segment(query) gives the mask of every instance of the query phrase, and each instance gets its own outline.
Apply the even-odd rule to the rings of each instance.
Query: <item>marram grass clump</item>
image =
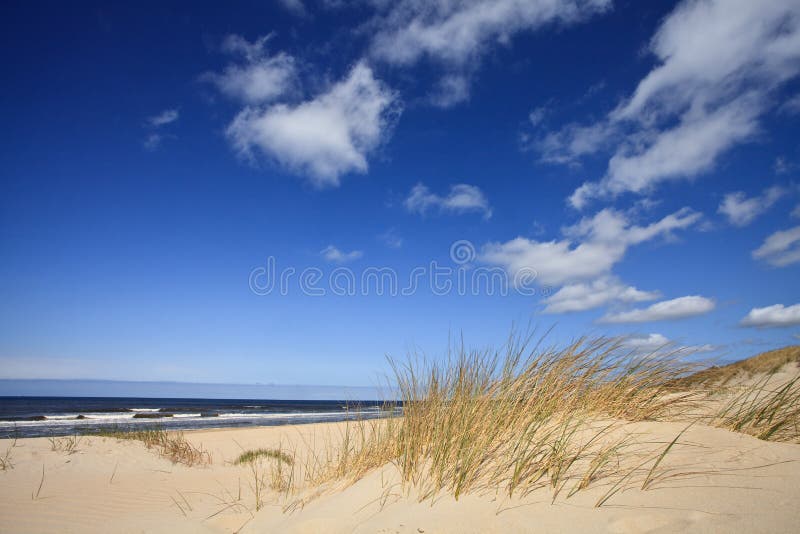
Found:
[[[692,391],[677,391],[675,381],[694,370],[677,353],[642,355],[626,351],[618,339],[579,340],[562,349],[530,347],[530,338],[512,337],[502,351],[476,351],[458,347],[442,362],[431,362],[414,354],[405,362],[391,361],[398,397],[402,402],[401,417],[346,424],[337,445],[325,448],[322,458],[315,456],[306,467],[306,478],[316,483],[336,480],[355,481],[371,470],[391,462],[399,468],[404,483],[420,488],[423,500],[443,490],[458,497],[471,490],[489,489],[510,495],[527,493],[541,487],[551,487],[554,499],[563,492],[569,496],[618,471],[621,457],[630,451],[631,437],[617,430],[626,422],[672,418],[688,412],[700,395]]]
[[[260,458],[271,458],[284,463],[290,466],[294,464],[294,458],[287,453],[279,449],[272,449],[258,448],[260,449],[247,450],[241,453],[234,462],[235,465],[250,463]]]
[[[782,383],[775,381],[773,372],[751,385],[732,389],[733,393],[717,415],[713,423],[717,426],[738,432],[746,433],[763,440],[793,442],[800,443],[800,376],[796,376]]]
[[[149,449],[153,449],[161,456],[175,463],[179,463],[188,466],[203,466],[212,464],[212,458],[210,453],[188,441],[181,432],[169,432],[162,428],[134,429],[111,428],[96,432],[95,435],[123,440],[133,440],[142,442]]]

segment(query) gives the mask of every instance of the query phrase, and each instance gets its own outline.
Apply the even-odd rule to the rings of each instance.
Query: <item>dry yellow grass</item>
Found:
[[[512,337],[501,352],[471,351],[459,346],[440,364],[414,355],[404,362],[391,362],[403,410],[401,417],[345,424],[344,431],[305,463],[305,479],[315,485],[333,481],[354,482],[370,471],[391,462],[399,467],[404,484],[419,488],[421,500],[445,491],[457,497],[473,490],[500,491],[508,495],[525,494],[542,487],[551,487],[554,501],[560,494],[568,497],[602,480],[611,488],[598,502],[599,506],[643,473],[642,488],[646,488],[663,459],[680,437],[680,433],[657,454],[641,457],[637,439],[621,430],[629,421],[664,420],[711,424],[769,440],[796,441],[800,438],[800,379],[769,389],[768,379],[735,392],[712,383],[726,382],[734,375],[768,373],[800,358],[800,346],[777,350],[729,366],[694,373],[697,365],[686,363],[685,354],[663,352],[641,355],[625,351],[619,339],[582,339],[562,349],[530,347],[529,338]],[[723,395],[722,409],[714,395]]]
[[[567,496],[586,488],[601,478],[618,476],[621,456],[636,454],[631,437],[615,431],[626,421],[656,420],[685,412],[699,396],[695,391],[677,392],[674,387],[675,380],[694,369],[675,354],[637,355],[624,350],[618,339],[579,340],[563,349],[530,347],[530,339],[512,336],[502,351],[471,351],[458,346],[442,364],[414,356],[403,362],[391,362],[403,410],[402,416],[378,421],[361,421],[346,425],[343,433],[305,466],[306,479],[315,484],[336,480],[353,482],[371,470],[392,462],[399,467],[404,483],[420,489],[421,500],[445,491],[457,497],[472,490],[491,489],[513,495],[549,485],[555,499],[564,489]]]
[[[715,425],[735,431],[749,434],[761,439],[775,441],[800,442],[800,374],[785,382],[773,385],[771,381],[772,375],[768,374],[754,384],[734,389],[730,398],[719,412],[714,420]]]
[[[249,466],[257,511],[262,505],[263,489],[268,487],[288,498],[303,489],[346,486],[389,463],[398,467],[403,486],[416,488],[421,501],[445,491],[457,498],[466,493],[486,490],[511,496],[526,495],[540,488],[550,488],[553,501],[602,484],[607,490],[597,502],[598,506],[631,484],[647,489],[663,461],[682,433],[655,451],[624,430],[628,423],[639,421],[681,421],[713,425],[771,440],[790,441],[800,440],[800,379],[772,387],[768,378],[735,390],[720,385],[741,374],[768,373],[800,357],[800,347],[788,347],[727,366],[698,372],[681,351],[643,355],[627,351],[621,339],[581,339],[564,348],[548,348],[530,344],[530,337],[512,336],[500,351],[470,351],[462,345],[452,349],[443,361],[429,361],[417,355],[391,363],[399,402],[386,407],[388,413],[402,406],[401,416],[375,420],[360,420],[343,423],[337,436],[328,436],[324,445],[312,443],[288,453],[279,448],[244,450],[235,463]],[[211,461],[207,453],[191,447],[181,435],[162,431],[114,432],[113,437],[139,440],[174,461],[197,466]]]
[[[140,441],[149,449],[153,449],[160,455],[175,463],[179,463],[189,466],[204,466],[212,463],[212,458],[209,453],[195,446],[185,439],[181,432],[169,432],[161,428],[145,429],[121,429],[117,428],[96,432],[97,436],[126,440]]]
[[[233,463],[236,465],[250,463],[260,458],[271,458],[289,465],[294,465],[294,458],[286,452],[279,449],[271,449],[259,448],[242,452]]]
[[[737,377],[751,377],[756,374],[774,372],[788,363],[800,363],[800,345],[794,345],[762,353],[758,355],[723,366],[713,366],[693,374],[683,379],[682,383],[688,385],[724,385]]]
[[[57,437],[53,437],[49,438],[51,446],[51,450],[54,451],[64,452],[68,454],[73,454],[78,451],[78,446],[81,441],[81,436],[77,435],[71,435],[73,436]]]

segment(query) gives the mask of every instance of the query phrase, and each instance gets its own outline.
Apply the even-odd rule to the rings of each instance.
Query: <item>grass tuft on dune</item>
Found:
[[[290,465],[294,465],[294,458],[287,453],[279,449],[270,449],[260,448],[258,449],[248,450],[241,453],[234,462],[235,465],[250,463],[259,458],[271,458]]]
[[[400,417],[377,421],[361,421],[348,425],[333,450],[328,446],[322,458],[314,457],[306,467],[307,478],[316,484],[334,480],[355,481],[369,471],[391,462],[399,467],[404,483],[420,488],[423,500],[445,490],[457,498],[468,491],[490,488],[511,495],[550,486],[554,500],[564,489],[569,496],[608,476],[617,476],[621,457],[635,454],[631,437],[617,431],[623,422],[663,419],[687,412],[701,396],[695,391],[676,391],[674,382],[694,370],[677,352],[643,356],[627,351],[618,339],[581,339],[562,349],[532,347],[530,337],[512,336],[502,351],[473,351],[460,346],[452,350],[444,362],[430,362],[414,354],[405,362],[391,362],[403,412]]]
[[[753,357],[722,366],[712,366],[691,375],[683,379],[683,383],[688,386],[711,385],[720,386],[728,383],[735,378],[748,378],[758,374],[772,374],[787,364],[794,363],[800,366],[800,345],[794,345],[762,353]]]
[[[113,438],[121,440],[132,440],[142,442],[147,448],[156,450],[160,456],[168,459],[174,463],[179,463],[190,467],[210,465],[212,461],[211,454],[188,441],[181,432],[169,432],[162,428],[136,429],[113,428],[99,431],[94,434],[102,437]]]
[[[403,415],[395,418],[348,423],[340,435],[305,463],[305,477],[313,486],[336,481],[351,484],[372,470],[391,463],[399,468],[404,485],[420,488],[420,499],[430,498],[443,491],[457,497],[475,490],[499,491],[507,495],[525,495],[539,488],[550,487],[554,501],[560,494],[569,497],[596,484],[612,488],[597,502],[601,505],[628,483],[649,487],[659,466],[683,433],[657,450],[642,446],[637,437],[624,430],[628,423],[640,421],[673,421],[716,426],[770,440],[800,441],[800,378],[770,388],[769,374],[800,357],[800,346],[779,350],[714,371],[722,382],[731,374],[764,374],[765,378],[735,391],[719,385],[709,386],[709,371],[696,372],[698,364],[688,363],[685,352],[660,351],[644,355],[626,350],[622,339],[581,339],[563,348],[544,348],[530,343],[530,337],[512,337],[501,351],[469,351],[462,345],[451,350],[444,362],[431,362],[417,355],[391,363]]]
[[[800,442],[800,377],[773,381],[776,372],[800,358],[800,347],[789,347],[724,367],[698,371],[698,364],[688,362],[685,351],[662,350],[647,355],[626,349],[624,339],[580,339],[560,349],[531,343],[531,336],[512,336],[500,350],[469,350],[462,344],[451,349],[443,360],[431,361],[415,353],[402,361],[390,360],[393,375],[390,381],[398,401],[386,405],[386,414],[399,413],[396,417],[349,421],[335,427],[337,435],[326,437],[323,445],[312,443],[289,454],[280,447],[243,450],[233,463],[247,466],[252,472],[252,487],[259,510],[264,488],[272,488],[287,497],[304,489],[347,486],[389,463],[397,467],[403,487],[417,489],[420,501],[446,492],[457,498],[472,491],[485,491],[520,497],[542,488],[550,489],[553,501],[595,487],[603,487],[598,507],[629,486],[648,488],[659,478],[666,457],[680,441],[683,431],[662,444],[648,443],[628,430],[630,422],[666,421],[715,426],[773,441]],[[113,438],[138,440],[173,461],[195,466],[210,463],[210,454],[192,446],[181,434],[156,429],[104,433]],[[757,377],[749,381],[731,382],[731,376]]]

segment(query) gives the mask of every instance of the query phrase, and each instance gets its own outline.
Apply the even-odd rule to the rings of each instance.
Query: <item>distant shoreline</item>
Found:
[[[162,381],[127,381],[92,379],[18,379],[0,378],[0,399],[12,397],[93,397],[114,398],[237,399],[326,400],[359,400],[363,401],[386,398],[387,387],[332,385],[297,384],[240,384]]]

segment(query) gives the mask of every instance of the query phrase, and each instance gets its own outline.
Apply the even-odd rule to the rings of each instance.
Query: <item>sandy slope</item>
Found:
[[[445,496],[419,503],[414,490],[401,491],[394,467],[388,466],[342,491],[332,491],[284,513],[285,500],[275,494],[267,495],[265,507],[255,513],[248,468],[230,465],[241,448],[302,443],[321,445],[324,436],[337,430],[336,424],[192,432],[189,438],[213,453],[214,465],[206,468],[189,468],[161,459],[138,443],[92,437],[83,439],[76,454],[51,451],[47,439],[20,439],[12,451],[13,469],[0,473],[0,532],[302,532],[678,532],[796,532],[800,521],[800,445],[763,442],[744,435],[697,425],[689,429],[658,470],[659,480],[647,491],[640,490],[642,472],[631,477],[623,490],[598,509],[592,506],[610,487],[601,483],[568,499],[561,497],[552,505],[550,489],[540,489],[521,499],[509,499],[493,494],[469,495],[457,501]],[[626,426],[625,431],[640,433],[654,453],[675,437],[686,425],[674,423],[639,423]],[[42,465],[46,473],[38,499],[32,499],[42,478]],[[0,453],[12,444],[5,439],[0,444]]]

